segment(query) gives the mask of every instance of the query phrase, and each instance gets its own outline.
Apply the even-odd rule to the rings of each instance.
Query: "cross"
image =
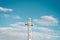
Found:
[[[32,37],[31,26],[33,26],[32,21],[31,23],[31,18],[28,18],[28,21],[24,24],[27,25],[28,29],[28,40],[32,40]]]

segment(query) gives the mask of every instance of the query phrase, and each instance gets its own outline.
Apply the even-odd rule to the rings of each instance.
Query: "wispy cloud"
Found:
[[[53,32],[54,30],[48,28],[42,27],[34,27],[34,29],[39,30],[45,32]]]
[[[35,22],[41,25],[46,26],[56,26],[58,24],[58,20],[52,16],[41,16],[40,19],[34,19]]]
[[[6,18],[10,18],[20,20],[21,18],[21,17],[17,15],[13,15],[5,14],[1,14],[0,17]]]
[[[10,26],[15,27],[21,27],[21,25],[24,26],[26,24],[23,22],[15,22],[17,23],[10,24]]]
[[[24,30],[27,30],[27,27],[26,27],[24,22],[15,22],[17,23],[13,23],[8,26],[12,26],[10,27],[15,28],[20,29],[20,28]]]
[[[0,11],[5,12],[13,11],[13,9],[5,8],[4,7],[0,7]]]
[[[16,19],[21,19],[21,17],[19,16],[14,16],[11,18]]]
[[[2,15],[1,16],[1,17],[8,18],[11,16],[8,14],[4,14]]]

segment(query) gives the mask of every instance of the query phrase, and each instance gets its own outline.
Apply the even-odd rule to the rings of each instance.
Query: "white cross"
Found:
[[[32,38],[31,26],[33,26],[32,21],[31,23],[31,18],[28,18],[28,21],[24,24],[27,25],[28,29],[28,40],[31,40]]]

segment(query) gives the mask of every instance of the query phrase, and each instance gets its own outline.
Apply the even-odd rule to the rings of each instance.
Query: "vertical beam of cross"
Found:
[[[32,40],[32,33],[31,28],[33,25],[31,21],[31,18],[28,18],[28,20],[26,24],[24,25],[27,25],[28,29],[28,40]]]

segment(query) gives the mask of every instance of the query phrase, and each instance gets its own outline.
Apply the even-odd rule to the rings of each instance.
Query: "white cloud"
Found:
[[[0,40],[27,40],[28,39],[27,34],[27,32],[23,32],[25,31],[21,32],[22,30],[23,29],[19,30],[21,29],[11,28],[0,28]],[[36,32],[32,32],[32,40],[58,40],[58,37],[60,40],[60,36],[56,35],[47,34],[43,33]],[[25,30],[25,29],[24,28],[24,30]]]
[[[2,7],[0,7],[0,11],[6,12],[13,11],[13,9],[6,8]]]
[[[14,28],[0,28],[0,40],[26,40],[27,38],[26,33],[24,32],[20,32],[22,31]]]
[[[51,39],[53,37],[55,38],[55,37],[59,37],[59,36],[54,36],[54,35],[58,35],[60,33],[57,31],[56,30],[52,30],[53,29],[45,28],[45,27],[35,27],[36,26],[32,27],[33,29],[35,29],[35,30],[40,30],[41,32],[39,33],[40,37],[42,37],[42,38],[44,37],[45,38],[46,37],[46,39]],[[27,31],[27,27],[24,25],[24,22],[17,22],[18,23],[10,24],[12,27],[15,27],[15,28],[21,28],[21,29],[24,29],[25,31]],[[42,33],[43,37],[40,35],[40,33]],[[32,30],[33,32],[37,32]],[[23,25],[21,26],[21,25]],[[33,35],[34,36],[34,34]],[[41,39],[41,40],[43,40]],[[39,32],[39,31],[38,31]],[[44,35],[45,34],[45,35]],[[51,34],[51,35],[50,34]],[[46,36],[47,35],[47,36]],[[53,36],[52,36],[53,35]],[[39,37],[39,36],[38,36]],[[45,37],[44,36],[45,36]]]
[[[43,16],[40,18],[47,20],[47,21],[51,21],[55,23],[58,23],[57,19],[52,16]]]
[[[58,24],[58,20],[52,16],[41,16],[40,19],[34,19],[35,22],[41,25],[46,26],[56,26]]]

